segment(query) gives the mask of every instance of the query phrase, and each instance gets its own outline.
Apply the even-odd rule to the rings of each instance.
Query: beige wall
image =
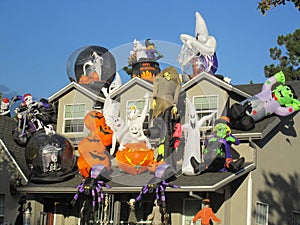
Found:
[[[280,125],[274,129],[270,135],[265,139],[271,139],[267,143],[259,142],[260,147],[258,151],[258,161],[257,168],[253,173],[253,207],[255,207],[256,200],[269,204],[269,209],[272,214],[269,214],[269,224],[291,224],[290,217],[293,209],[300,211],[299,205],[300,195],[300,168],[299,164],[300,154],[300,142],[299,138],[300,130],[300,116],[298,113],[294,118],[290,118],[294,121],[294,126],[288,126]],[[286,122],[292,122],[287,120]]]
[[[86,113],[87,113],[92,110],[93,107],[95,102],[90,97],[83,94],[82,93],[75,90],[72,90],[72,91],[68,93],[59,99],[58,111],[57,128],[57,132],[64,135],[69,138],[85,137],[89,134],[89,130],[85,127],[83,133],[78,133],[66,134],[63,132],[64,122],[64,109],[65,105],[74,104],[85,104],[86,106]]]

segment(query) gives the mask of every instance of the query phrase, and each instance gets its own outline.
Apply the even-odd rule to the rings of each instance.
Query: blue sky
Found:
[[[47,98],[65,86],[70,83],[66,70],[67,62],[72,53],[83,46],[96,45],[105,47],[113,52],[117,52],[125,45],[131,44],[134,39],[143,40],[149,38],[169,43],[175,46],[181,46],[180,34],[185,33],[193,36],[195,31],[195,11],[200,12],[206,22],[209,33],[217,39],[218,73],[232,78],[232,84],[247,84],[251,80],[258,83],[264,82],[264,66],[273,62],[269,55],[269,49],[275,46],[278,35],[291,33],[300,26],[300,12],[290,3],[276,8],[270,11],[263,17],[257,9],[257,0],[240,1],[202,0],[154,0],[150,1],[134,0],[111,0],[107,1],[93,0],[86,1],[74,0],[63,0],[59,1],[47,0],[30,0],[26,1],[18,0],[0,0],[0,91],[4,97],[11,97],[15,95],[22,95],[28,92],[37,98],[43,97]],[[123,59],[118,58],[117,62],[127,61],[129,55],[123,54]],[[117,69],[124,67],[119,63]]]

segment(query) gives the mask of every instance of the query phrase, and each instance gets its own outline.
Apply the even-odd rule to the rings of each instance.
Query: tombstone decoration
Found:
[[[116,64],[114,56],[110,52],[109,50],[101,46],[90,46],[86,47],[82,47],[73,52],[69,58],[67,64],[67,73],[69,78],[71,82],[74,81],[80,84],[87,85],[91,88],[95,90],[101,90],[102,87],[108,87],[113,80],[115,76],[116,72]]]
[[[78,172],[76,164],[76,157],[74,153],[74,149],[70,141],[61,135],[59,134],[48,135],[44,133],[40,133],[31,138],[25,150],[25,154],[26,162],[31,171],[30,181],[34,183],[55,183],[65,181],[70,179],[74,177]]]

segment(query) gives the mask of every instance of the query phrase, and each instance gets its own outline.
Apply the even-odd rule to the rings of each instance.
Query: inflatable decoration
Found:
[[[56,124],[56,114],[53,106],[45,99],[40,99],[40,101],[33,100],[32,94],[27,93],[22,96],[16,96],[11,99],[10,105],[20,100],[22,101],[19,106],[15,108],[14,112],[15,112],[18,123],[17,127],[12,131],[13,138],[16,143],[21,146],[26,146],[29,141],[31,137],[37,133],[43,132],[50,135],[55,133],[54,129],[52,124]]]
[[[261,120],[270,115],[275,114],[279,116],[287,116],[291,114],[300,109],[300,101],[294,96],[290,87],[285,85],[285,77],[284,72],[280,71],[273,76],[267,79],[264,83],[261,92],[239,103],[234,103],[231,107],[228,115],[231,121],[232,128],[245,131],[253,129],[255,127],[255,123]],[[272,91],[272,86],[278,82],[282,84],[278,86]]]
[[[78,171],[76,165],[76,157],[74,153],[74,149],[70,141],[66,138],[58,134],[48,135],[44,133],[40,133],[33,136],[30,140],[26,147],[25,152],[26,163],[31,170],[32,175],[29,180],[34,183],[51,183],[62,182],[67,180],[73,178]]]
[[[0,116],[6,116],[10,117],[11,115],[10,111],[11,101],[7,98],[3,98],[1,102],[0,109]]]
[[[177,106],[179,95],[181,88],[181,82],[177,70],[171,66],[166,68],[159,73],[156,77],[154,81],[152,106],[153,110],[153,126],[149,130],[150,134],[150,138],[160,138],[159,157],[163,156],[164,159],[169,161],[167,162],[174,166],[175,164],[172,154],[175,149],[175,146],[171,144],[174,140],[173,136],[174,130],[174,126],[180,122],[180,118],[177,112]]]
[[[164,56],[155,48],[155,47],[154,43],[150,42],[150,38],[145,41],[145,46],[143,46],[141,42],[136,40],[134,40],[133,45],[134,43],[133,51],[130,51],[130,55],[128,59],[128,63],[129,67],[124,67],[124,70],[132,77],[139,77],[150,81],[153,82],[154,78],[160,71],[159,62],[155,62]]]
[[[136,202],[140,202],[142,199],[143,195],[147,194],[148,193],[155,193],[155,198],[157,202],[159,202],[162,208],[163,222],[163,224],[168,224],[169,217],[168,217],[166,200],[165,191],[167,187],[174,188],[181,188],[177,185],[171,184],[171,180],[173,179],[176,172],[175,171],[171,165],[166,163],[162,163],[164,164],[159,165],[156,170],[155,172],[155,176],[149,180],[149,182],[143,186],[139,194],[136,199]]]
[[[190,161],[190,160],[193,156],[199,163],[201,160],[201,156],[200,135],[200,127],[202,127],[205,122],[208,121],[212,120],[215,114],[215,113],[205,116],[198,120],[198,116],[197,116],[195,107],[188,97],[185,99],[188,112],[188,122],[182,126],[183,128],[184,135],[185,139],[185,143],[183,160],[182,165],[182,173],[186,175],[196,175],[198,174],[194,172],[194,169]]]
[[[216,41],[213,36],[209,36],[207,27],[205,21],[198,11],[195,15],[196,19],[195,38],[187,34],[181,34],[180,38],[183,43],[180,53],[178,57],[178,62],[180,63],[182,72],[188,75],[192,78],[197,75],[203,71],[213,74],[217,71],[218,66],[218,62],[216,54]]]
[[[143,109],[141,113],[140,111],[135,104],[133,104],[129,107],[127,115],[128,120],[129,134],[129,135],[133,140],[128,139],[131,141],[128,143],[132,143],[133,141],[137,142],[145,142],[147,146],[147,148],[151,148],[151,145],[148,139],[145,135],[143,131],[143,124],[146,118],[147,110],[148,112],[149,100],[149,93],[146,93],[144,97],[145,99],[145,103]]]
[[[91,88],[95,90],[101,90],[102,87],[108,87],[114,79],[116,72],[116,64],[114,56],[105,48],[100,46],[90,46],[77,49],[69,58],[67,64],[67,73],[70,80],[72,82],[74,81],[80,84],[88,85]]]
[[[145,143],[129,143],[124,145],[125,149],[116,153],[116,158],[118,167],[124,171],[124,172],[135,175],[140,174],[144,172],[148,169],[148,165],[154,160],[154,151],[151,147],[150,150]]]
[[[110,188],[110,186],[105,182],[105,178],[107,174],[107,168],[104,166],[100,164],[95,164],[91,169],[87,178],[83,180],[83,182],[77,186],[77,192],[74,196],[71,202],[71,205],[74,206],[80,197],[84,198],[85,202],[86,203],[83,203],[82,209],[84,212],[81,219],[83,220],[84,224],[90,223],[90,219],[94,220],[94,214],[96,210],[96,209],[100,209],[100,204],[103,202],[104,198],[104,193],[103,188]]]
[[[231,134],[230,124],[229,117],[223,116],[216,120],[212,136],[208,140],[205,146],[203,153],[203,162],[197,161],[195,157],[192,156],[190,159],[191,164],[194,169],[194,174],[199,174],[203,171],[210,172],[224,172],[228,171],[232,172],[236,172],[241,169],[244,163],[244,156],[234,161],[232,157],[231,148],[231,144],[239,145],[240,141]]]
[[[220,220],[214,213],[211,207],[210,206],[210,199],[204,199],[203,198],[202,203],[204,206],[201,210],[197,212],[193,219],[191,223],[191,225],[195,225],[197,221],[197,220],[201,220],[201,224],[211,224],[211,222],[212,220],[218,224],[222,223],[221,222],[221,218]]]
[[[103,107],[103,114],[105,118],[107,125],[112,126],[112,121],[113,117],[117,117],[119,115],[119,111],[120,103],[111,99],[111,93],[112,93],[120,87],[121,87],[122,83],[119,73],[116,73],[115,79],[108,88],[104,87],[101,90],[105,98],[105,101]]]
[[[108,151],[112,142],[112,137],[113,133],[109,126],[107,126],[105,120],[104,115],[100,112],[94,110],[87,113],[84,119],[85,126],[90,130],[91,134],[88,136],[82,139],[78,146],[78,150],[80,154],[80,156],[77,162],[77,165],[80,172],[85,178],[88,176],[90,170],[94,165],[98,164],[102,165],[106,167],[107,171],[111,171],[111,164],[110,155]]]
[[[106,166],[107,169],[110,170],[111,164],[110,158],[107,151],[105,147],[98,136],[88,136],[81,140],[81,141],[78,146],[78,150],[80,154],[80,160],[77,161],[77,164],[80,171],[89,171],[89,170],[93,165],[100,164]],[[86,177],[87,173],[86,172],[82,172],[81,174]]]

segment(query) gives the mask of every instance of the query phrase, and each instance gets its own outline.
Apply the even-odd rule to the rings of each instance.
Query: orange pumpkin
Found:
[[[99,137],[95,136],[89,136],[83,139],[82,139],[78,146],[78,150],[81,158],[82,157],[86,162],[86,164],[82,163],[82,166],[87,166],[91,167],[97,164],[100,164],[106,166],[108,170],[111,168],[111,162],[109,156],[108,158],[109,153],[106,150]],[[88,168],[87,170],[88,172],[90,168]]]
[[[125,149],[116,153],[116,158],[118,167],[124,171],[124,172],[135,175],[140,174],[146,171],[147,169],[147,165],[154,160],[154,150],[152,149],[148,149],[145,143],[131,143],[125,145]]]
[[[90,75],[90,81],[99,81],[99,77],[97,73],[95,72],[91,72]]]
[[[86,114],[84,120],[85,125],[92,133],[96,131],[96,129],[102,125],[103,124],[105,124],[105,120],[104,115],[100,112],[93,110],[95,111],[91,111]]]
[[[91,167],[82,156],[79,156],[77,160],[77,166],[80,173],[80,174],[86,178],[90,177],[89,176],[89,174]]]
[[[158,163],[156,160],[154,160],[148,164],[147,168],[150,172],[154,173],[155,172],[157,167],[165,162],[162,160],[161,159]]]
[[[112,143],[113,132],[111,128],[107,125],[106,124],[105,122],[104,124],[102,124],[98,127],[97,127],[96,131],[100,139],[104,146],[110,146]]]
[[[79,80],[79,84],[89,84],[91,81],[89,77],[85,75],[82,75]]]

